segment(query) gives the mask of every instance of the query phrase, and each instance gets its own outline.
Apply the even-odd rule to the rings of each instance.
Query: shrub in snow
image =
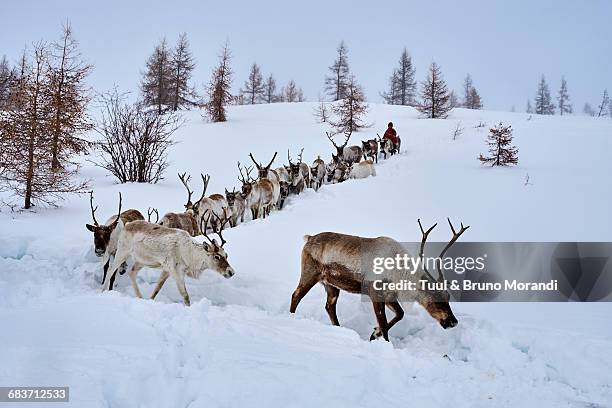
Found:
[[[501,122],[495,127],[490,129],[490,134],[488,135],[487,142],[489,146],[489,154],[487,157],[480,153],[479,160],[484,164],[490,164],[493,166],[505,166],[518,163],[518,149],[512,145],[512,131],[511,126],[504,126]]]

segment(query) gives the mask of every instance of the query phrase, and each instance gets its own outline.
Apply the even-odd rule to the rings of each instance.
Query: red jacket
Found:
[[[392,143],[396,144],[396,146],[399,142],[395,129],[391,128],[387,128],[387,129],[385,132],[383,137],[392,141]]]

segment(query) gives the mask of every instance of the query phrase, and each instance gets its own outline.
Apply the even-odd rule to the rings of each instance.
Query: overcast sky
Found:
[[[323,87],[323,79],[334,58],[337,44],[342,39],[348,44],[351,68],[372,102],[380,102],[379,92],[383,90],[403,48],[407,48],[413,58],[419,82],[423,79],[428,65],[434,60],[439,64],[449,85],[459,93],[465,73],[471,73],[475,85],[483,97],[486,109],[509,110],[513,104],[520,111],[524,110],[528,97],[533,99],[540,75],[544,73],[555,96],[562,76],[565,75],[575,110],[581,112],[585,101],[597,105],[604,87],[612,88],[612,2],[607,0],[514,0],[489,2],[476,0],[421,2],[402,0],[385,2],[332,0],[280,1],[112,1],[92,2],[80,0],[35,1],[3,2],[0,29],[0,52],[16,62],[23,47],[39,39],[52,40],[59,36],[62,22],[69,20],[85,57],[95,66],[89,82],[98,91],[110,89],[115,83],[123,90],[137,91],[141,71],[155,44],[164,36],[173,44],[181,32],[187,32],[198,65],[193,79],[200,90],[208,78],[222,44],[228,39],[234,56],[235,88],[241,87],[251,63],[256,61],[265,73],[272,72],[280,85],[292,78],[302,87],[308,100],[316,100]]]

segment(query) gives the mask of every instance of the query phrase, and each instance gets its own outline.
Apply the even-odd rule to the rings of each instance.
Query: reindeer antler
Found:
[[[300,164],[302,163],[302,159],[304,148],[302,148],[298,157],[299,158],[299,162]]]
[[[157,223],[159,220],[159,213],[157,209],[149,207],[147,213],[148,216],[147,219],[148,222],[151,222],[151,217],[155,212],[156,216],[156,221],[153,223]]]
[[[191,177],[190,175],[185,178],[186,174],[186,172],[182,174],[179,173],[178,176],[180,180],[184,186],[187,190],[188,194],[188,198],[187,202],[185,206],[187,207],[193,205],[191,200],[193,192],[189,187],[188,184],[189,180],[190,182]]]
[[[267,166],[266,165],[266,169],[269,169],[274,161],[277,155],[277,152],[275,152],[271,160]]]
[[[420,248],[419,252],[419,256],[421,264],[423,268],[423,269],[432,280],[434,280],[433,278],[428,271],[426,266],[424,262],[423,263],[424,253],[424,247],[429,234],[430,234],[433,229],[437,226],[437,222],[426,231],[424,229],[422,226],[420,219],[417,219],[422,235]]]
[[[119,193],[119,206],[117,216],[113,224],[115,226],[117,225],[120,218],[122,205],[122,195],[120,191]]]
[[[352,129],[347,135],[346,133],[346,138],[344,144],[341,146],[344,147],[347,145],[352,134]]]
[[[249,156],[256,166],[258,170],[262,167],[261,166],[255,159],[252,154],[253,153],[249,153]]]
[[[334,147],[338,148],[338,147],[333,139],[334,134],[333,134],[329,132],[325,132],[327,136],[328,139],[330,140]]]
[[[91,190],[90,193],[90,204],[91,212],[95,227],[96,226],[100,225],[99,224],[95,217],[95,212],[98,208],[98,206],[97,205],[94,209],[93,204],[93,190]]]
[[[210,175],[203,175],[201,172],[201,176],[203,183],[203,191],[201,196],[198,202],[200,202],[205,196],[210,179]]]
[[[224,214],[224,221],[216,214],[208,209],[203,212],[201,219],[200,226],[200,230],[202,234],[213,246],[217,246],[216,240],[212,239],[207,235],[208,223],[210,221],[211,215],[209,215],[205,220],[206,213],[210,212],[213,215],[219,220],[219,226],[216,228],[211,225],[213,232],[217,234],[221,241],[221,247],[223,247],[226,242],[222,235],[223,228],[230,218],[227,215],[227,208],[225,207],[223,208]],[[201,227],[204,226],[204,228]]]
[[[444,248],[438,257],[438,262],[436,262],[439,275],[437,280],[440,282],[444,280],[444,276],[442,271],[440,267],[441,260],[444,256],[447,251],[457,240],[470,226],[464,227],[463,223],[461,223],[461,227],[458,233],[454,227],[449,218],[447,218],[450,227],[453,234],[453,236]]]
[[[287,152],[287,156],[289,164],[290,165],[292,165],[292,162],[290,156],[290,151],[288,148]]]
[[[248,183],[247,182],[245,177],[242,171],[241,165],[239,161],[238,160],[237,165],[240,175],[238,178],[238,180],[244,184]]]

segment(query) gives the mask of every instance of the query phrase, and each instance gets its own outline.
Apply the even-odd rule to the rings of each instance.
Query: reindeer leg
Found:
[[[119,253],[119,252],[115,254],[112,265],[107,273],[104,278],[103,285],[103,290],[111,290],[113,286],[115,280],[115,276],[117,271],[121,265],[127,260],[129,254],[125,253]]]
[[[378,323],[378,327],[377,327],[372,335],[371,334],[370,340],[374,340],[376,338],[382,336],[387,341],[389,341],[388,336],[388,325],[386,316],[385,311],[385,302],[380,302],[372,301],[373,307],[376,317]]]
[[[102,283],[103,285],[106,280],[107,274],[110,264],[110,258],[109,258],[105,260],[105,263],[103,259],[103,279]],[[112,289],[112,284],[111,287]]]
[[[327,301],[325,307],[330,319],[331,323],[336,326],[340,326],[337,316],[336,307],[340,291],[339,289],[331,285],[325,284],[325,288],[327,293]]]
[[[150,299],[155,299],[155,298],[161,289],[165,282],[169,276],[169,273],[164,269],[161,274],[155,287],[150,297]]]
[[[295,290],[292,295],[291,303],[290,308],[290,313],[295,313],[296,310],[299,303],[302,299],[318,281],[318,279],[310,279],[312,280],[304,281],[300,280],[300,282]]]
[[[387,330],[389,330],[398,322],[404,317],[404,313],[403,309],[399,303],[400,302],[394,301],[396,302],[390,302],[386,303],[386,306],[395,313],[395,317],[388,323]]]
[[[177,271],[174,275],[175,280],[179,291],[183,298],[185,306],[190,306],[190,299],[185,285],[184,274],[182,271]]]
[[[128,274],[131,280],[132,285],[135,293],[138,298],[143,298],[142,294],[138,286],[137,282],[136,277],[138,273],[143,267],[141,264],[135,263],[132,268]]]

